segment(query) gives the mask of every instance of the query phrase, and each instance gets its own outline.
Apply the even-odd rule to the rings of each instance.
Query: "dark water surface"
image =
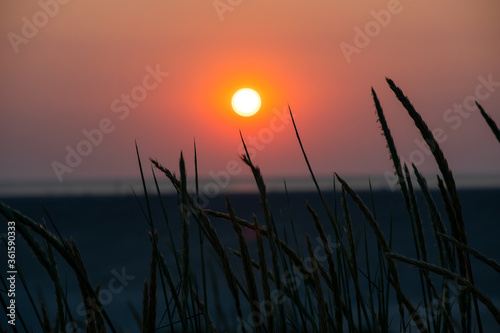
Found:
[[[151,248],[148,236],[149,227],[144,213],[147,209],[145,197],[121,196],[108,197],[96,196],[89,197],[1,198],[2,201],[38,222],[46,221],[50,230],[54,231],[43,208],[47,210],[63,237],[73,237],[77,243],[93,284],[100,282],[103,293],[105,308],[120,331],[140,331],[131,309],[141,312],[143,282],[148,278]],[[469,244],[488,257],[500,261],[500,190],[464,190],[460,192]],[[306,209],[305,200],[317,211],[328,235],[335,241],[333,230],[316,193],[290,193],[288,204],[284,193],[273,193],[268,196],[280,232],[286,231],[290,245],[296,248],[291,229],[290,215],[292,216],[301,248],[305,249],[305,234],[309,233],[314,243],[319,244],[311,216]],[[393,225],[393,251],[415,258],[415,252],[409,219],[400,192],[379,191],[374,193],[375,209],[378,220],[388,236],[391,220]],[[16,259],[30,288],[38,308],[42,299],[46,301],[51,319],[55,319],[54,288],[46,273],[30,252],[24,240],[18,240]],[[218,313],[215,308],[216,294],[209,296],[209,308],[215,321],[222,327],[227,322],[232,328],[237,326],[237,317],[216,257],[207,243],[204,248],[208,264],[212,266],[214,274],[207,284],[210,293],[217,289],[221,290],[220,301],[225,314]],[[496,306],[500,306],[500,275],[485,265],[473,260],[473,267],[476,285],[492,299]],[[81,306],[82,299],[72,271],[58,258],[60,276],[67,289],[69,305],[73,312],[75,322],[83,323],[86,318]],[[179,282],[172,253],[172,247],[158,198],[150,198],[154,225],[158,229],[164,255],[175,278]],[[260,224],[264,224],[258,194],[230,194],[230,198],[238,216],[251,221],[253,212],[259,217]],[[398,264],[403,288],[414,304],[420,303],[421,293],[417,269],[405,264]],[[177,250],[180,246],[180,229],[176,195],[163,196]],[[19,313],[24,317],[26,323],[30,323],[39,330],[36,317],[18,279],[16,298]],[[191,220],[191,265],[199,282],[201,278],[199,257],[200,251],[197,223]],[[237,240],[233,229],[227,221],[212,219],[220,238],[227,247],[238,249]],[[431,261],[437,262],[435,242],[429,226],[429,220],[423,198],[418,196]],[[362,244],[365,224],[358,209],[350,202],[351,214],[357,240]],[[223,196],[210,199],[207,208],[226,212]],[[484,324],[491,332],[500,329],[487,311],[482,311]],[[0,269],[3,277],[6,271],[6,260],[5,249],[2,244]],[[376,247],[370,238],[369,258],[375,267]],[[256,251],[253,232],[246,232],[251,250]],[[362,198],[371,209],[371,200],[369,192],[359,192]],[[330,205],[334,210],[335,195],[331,192],[326,194]],[[343,215],[337,193],[337,215],[341,222]],[[359,261],[365,263],[364,248],[360,243]],[[5,330],[7,323],[3,315],[0,326]],[[441,210],[441,201],[434,191],[435,199]],[[159,293],[159,303],[164,304],[163,295]],[[6,224],[2,222],[2,232],[6,233]],[[397,317],[396,304],[391,309]],[[157,312],[162,313],[165,307],[161,306]],[[164,319],[162,324],[167,325],[169,321]],[[231,259],[236,264],[236,259],[230,254]]]

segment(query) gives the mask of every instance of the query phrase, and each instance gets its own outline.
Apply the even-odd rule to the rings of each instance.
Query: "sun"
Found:
[[[261,101],[260,97],[258,93],[252,89],[244,88],[239,90],[233,95],[232,102],[232,106],[235,112],[242,116],[248,117],[253,115],[259,111],[261,105]]]

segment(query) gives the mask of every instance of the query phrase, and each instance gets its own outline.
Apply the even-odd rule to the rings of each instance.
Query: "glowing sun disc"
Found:
[[[248,88],[244,88],[239,90],[233,95],[232,102],[232,106],[235,112],[242,116],[248,117],[254,115],[260,108],[261,104],[261,100],[259,94],[255,91]]]

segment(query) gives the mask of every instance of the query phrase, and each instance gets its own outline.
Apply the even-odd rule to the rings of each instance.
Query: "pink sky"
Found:
[[[290,177],[307,175],[307,170],[291,125],[283,110],[290,104],[311,162],[318,175],[382,175],[393,168],[377,123],[370,88],[374,87],[379,96],[401,157],[417,163],[424,173],[436,172],[435,164],[415,140],[420,138],[409,117],[385,83],[385,76],[392,78],[405,92],[432,129],[440,128],[445,136],[441,145],[456,175],[497,175],[500,168],[500,146],[477,111],[468,111],[468,104],[476,98],[500,125],[500,1],[493,1],[320,1],[115,1],[43,0],[25,3],[10,1],[2,3],[0,63],[1,69],[0,182],[45,180],[55,183],[92,178],[119,179],[139,176],[134,145],[136,139],[143,157],[156,157],[166,166],[177,170],[180,151],[184,152],[192,176],[193,141],[196,137],[201,178],[226,169],[239,155],[239,128],[256,153],[255,160],[266,177]],[[251,87],[262,95],[262,109],[253,118],[242,118],[231,111],[231,96],[238,88]],[[67,164],[67,146],[88,155]],[[84,130],[94,134],[95,144],[88,145]],[[455,106],[465,108],[462,112],[448,111]],[[131,95],[129,105],[121,96]]]

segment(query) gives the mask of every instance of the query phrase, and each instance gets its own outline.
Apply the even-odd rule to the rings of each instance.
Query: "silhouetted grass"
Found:
[[[343,332],[364,332],[409,331],[414,327],[421,332],[483,331],[478,303],[482,303],[500,326],[500,311],[490,296],[475,285],[469,254],[492,268],[492,274],[500,273],[500,264],[468,245],[460,200],[452,172],[442,150],[423,119],[400,89],[388,78],[389,86],[408,113],[431,150],[440,172],[437,182],[446,216],[441,216],[425,179],[415,166],[411,165],[424,200],[426,211],[418,200],[408,165],[402,165],[382,107],[373,88],[372,93],[377,117],[387,144],[407,213],[407,219],[397,223],[407,223],[413,237],[416,259],[400,254],[392,246],[392,221],[380,221],[375,211],[374,198],[370,183],[371,209],[340,175],[334,174],[334,188],[340,182],[340,204],[327,202],[313,172],[291,110],[290,114],[296,136],[313,183],[327,217],[327,222],[306,202],[311,218],[308,222],[316,228],[318,244],[314,244],[310,235],[297,235],[293,216],[287,221],[282,215],[283,229],[279,231],[268,197],[265,180],[259,167],[250,159],[243,135],[239,133],[246,153],[240,158],[253,175],[259,195],[264,219],[261,225],[255,214],[251,222],[239,217],[228,197],[226,201],[227,212],[218,212],[201,206],[198,179],[198,162],[195,143],[195,194],[189,193],[185,161],[181,152],[179,165],[180,177],[152,158],[152,173],[168,235],[158,235],[138,148],[136,149],[146,205],[141,207],[148,225],[151,248],[149,279],[145,279],[142,298],[142,316],[138,325],[143,332],[214,331],[223,330],[249,332]],[[23,321],[25,308],[18,306],[18,318],[25,331],[64,331],[73,320],[74,310],[70,308],[56,263],[56,252],[69,264],[78,283],[87,318],[84,328],[86,332],[118,331],[99,302],[100,284],[92,286],[75,239],[63,239],[56,228],[57,237],[43,224],[39,224],[0,202],[0,212],[9,221],[16,221],[17,230],[53,282],[56,313],[51,315],[43,301],[39,306],[34,300],[29,282],[23,279],[22,267],[16,267],[37,319],[36,323]],[[210,303],[219,309],[219,291],[207,287],[206,268],[214,272],[212,279],[223,276],[226,284],[220,292],[233,304],[238,318],[225,318],[231,327],[213,320],[219,313],[210,313]],[[179,221],[170,221],[156,174],[159,170],[174,187],[178,197]],[[397,265],[411,264],[419,273],[420,303],[408,297],[401,280]],[[222,221],[234,231],[239,250],[229,250],[218,235],[213,220]],[[359,240],[354,236],[350,203],[354,203],[366,222],[363,237]],[[162,236],[170,242],[174,264],[169,266],[159,245]],[[250,229],[255,235],[256,251],[252,252],[244,235],[243,229]],[[193,248],[189,226],[194,223],[198,228],[199,248]],[[481,106],[477,104],[493,133],[500,139],[498,128]],[[192,269],[193,258],[200,256],[202,276],[195,276]],[[208,266],[205,257],[208,250],[215,254],[218,266]],[[230,258],[231,254],[240,262],[244,274],[237,275],[239,269]],[[173,234],[171,223],[180,223],[180,234]],[[383,233],[382,222],[390,224],[389,234]],[[132,307],[130,315],[140,318],[140,311]],[[6,309],[7,296],[2,292],[1,305]],[[425,228],[432,231],[434,237],[425,239]],[[429,215],[430,225],[423,224],[423,215]],[[390,304],[397,304],[398,312],[390,312]],[[451,294],[458,295],[458,305],[452,301]],[[364,262],[358,258],[360,250],[366,257]],[[370,262],[370,253],[377,258]],[[287,202],[290,207],[285,181]],[[435,256],[439,263],[431,262]]]

